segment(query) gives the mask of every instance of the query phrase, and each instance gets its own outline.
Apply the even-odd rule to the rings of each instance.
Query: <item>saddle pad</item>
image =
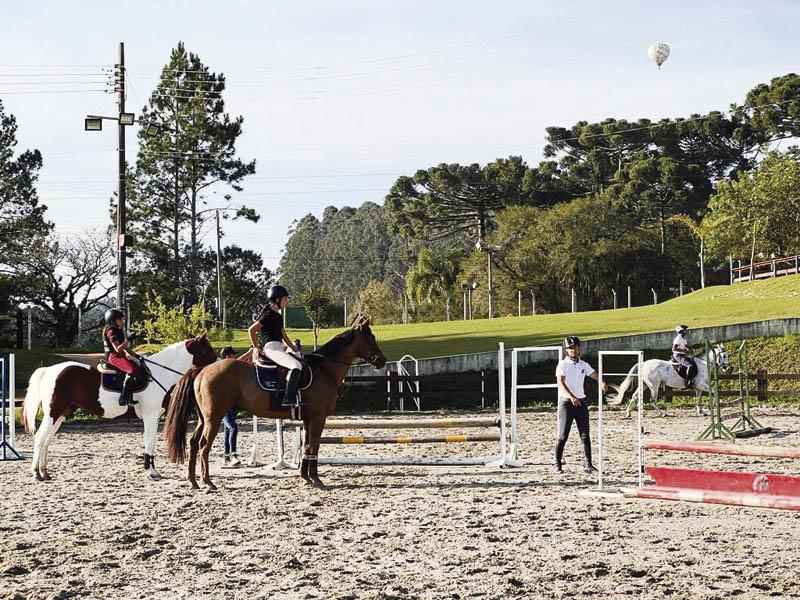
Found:
[[[117,372],[113,374],[101,372],[101,383],[103,388],[108,391],[117,392],[121,393],[125,376],[125,373]],[[137,378],[132,387],[131,393],[139,393],[148,387],[149,383],[149,378]]]
[[[256,378],[260,387],[265,391],[276,392],[279,388],[279,380],[282,380],[281,383],[285,382],[285,374],[279,374],[280,370],[286,371],[276,366],[262,366],[258,364],[254,364]]]

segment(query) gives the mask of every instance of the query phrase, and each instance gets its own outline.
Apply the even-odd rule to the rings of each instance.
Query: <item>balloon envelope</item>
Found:
[[[670,54],[670,49],[668,45],[664,43],[652,43],[648,49],[648,55],[651,60],[655,61],[659,68],[666,61]]]

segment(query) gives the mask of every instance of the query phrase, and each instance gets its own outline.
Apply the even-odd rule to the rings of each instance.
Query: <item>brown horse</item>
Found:
[[[190,439],[188,478],[193,488],[198,489],[195,472],[198,450],[201,454],[201,474],[203,482],[210,490],[216,489],[209,476],[209,453],[223,417],[230,408],[235,407],[261,417],[283,419],[290,418],[290,408],[277,408],[272,392],[263,391],[256,380],[253,366],[241,360],[224,360],[209,366],[198,373],[187,373],[174,388],[164,425],[168,460],[182,465],[185,458],[185,441],[191,405],[197,405],[198,423]],[[302,479],[315,487],[323,487],[318,475],[317,455],[326,419],[335,410],[339,387],[344,379],[353,360],[358,356],[380,370],[387,362],[369,326],[370,317],[358,317],[350,329],[338,335],[308,357],[313,375],[311,386],[302,393],[304,404],[302,414],[306,435],[301,470]]]
[[[35,433],[31,470],[37,480],[49,479],[47,468],[47,453],[50,442],[72,408],[78,407],[91,414],[104,418],[113,419],[132,411],[144,423],[144,466],[152,480],[160,477],[154,458],[159,418],[164,409],[165,392],[188,371],[201,368],[215,361],[216,355],[205,334],[173,344],[150,356],[142,356],[142,362],[149,374],[147,386],[133,394],[138,403],[132,408],[118,405],[119,391],[110,391],[101,386],[101,375],[95,367],[76,362],[66,362],[37,369],[31,376],[24,404],[22,423],[28,433]],[[40,409],[44,415],[37,430],[35,420]]]

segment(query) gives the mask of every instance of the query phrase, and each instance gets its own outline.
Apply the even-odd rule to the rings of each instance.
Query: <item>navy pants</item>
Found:
[[[223,419],[224,431],[223,435],[224,445],[224,451],[225,455],[228,455],[237,453],[237,441],[238,427],[236,421],[236,408],[231,408],[226,413]]]

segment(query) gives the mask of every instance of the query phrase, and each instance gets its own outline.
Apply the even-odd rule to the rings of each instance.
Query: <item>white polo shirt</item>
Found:
[[[686,337],[682,334],[678,334],[673,341],[673,347],[677,346],[678,348],[683,349],[681,353],[685,353],[688,349],[688,341]]]
[[[564,357],[558,364],[555,371],[555,377],[564,376],[566,385],[576,398],[582,399],[586,397],[584,390],[584,378],[596,372],[588,363],[581,359],[574,363],[569,357]],[[559,398],[563,398],[562,393],[559,389]]]

